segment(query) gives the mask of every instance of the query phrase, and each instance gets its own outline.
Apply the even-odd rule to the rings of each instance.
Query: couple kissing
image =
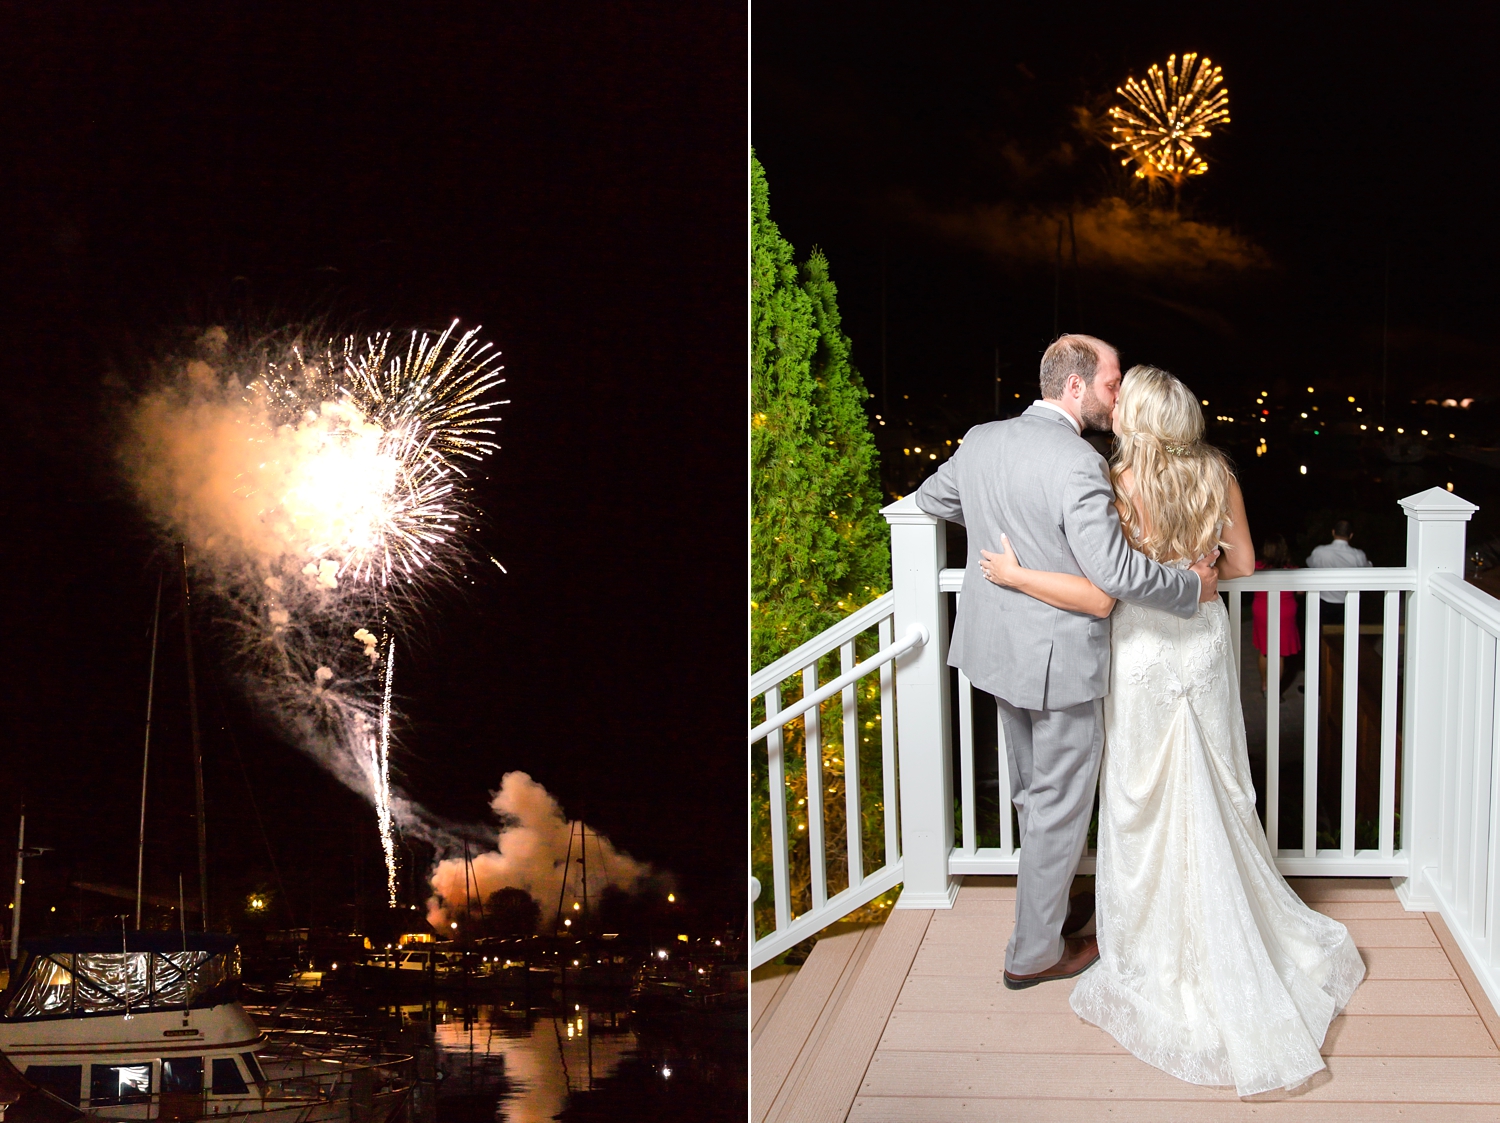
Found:
[[[1071,1007],[1143,1061],[1192,1084],[1233,1085],[1241,1096],[1299,1085],[1325,1067],[1319,1051],[1328,1027],[1364,977],[1364,965],[1345,926],[1306,907],[1280,875],[1256,810],[1227,613],[1217,594],[1217,581],[1251,574],[1255,560],[1242,495],[1227,457],[1203,441],[1204,420],[1197,397],[1171,373],[1138,365],[1122,376],[1116,349],[1091,336],[1064,335],[1048,347],[1040,365],[1041,398],[1018,417],[976,426],[914,496],[922,511],[965,526],[970,548],[948,661],[996,700],[1020,834],[1015,920],[1005,957],[1005,985],[1014,990],[1075,977]],[[1095,894],[1068,895],[1086,840],[1097,785],[1099,801]],[[1116,452],[1110,464],[1081,436],[1084,427],[1115,432]],[[1098,935],[1080,935],[1093,915]]]

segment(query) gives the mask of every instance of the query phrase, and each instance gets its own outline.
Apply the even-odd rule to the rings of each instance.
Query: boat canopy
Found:
[[[85,1016],[211,1006],[234,999],[240,973],[240,953],[235,937],[208,933],[130,932],[123,938],[102,933],[23,941],[24,957],[5,1001],[5,1020]]]

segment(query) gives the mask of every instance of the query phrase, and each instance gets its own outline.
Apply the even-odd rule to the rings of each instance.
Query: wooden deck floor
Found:
[[[1500,1022],[1438,915],[1404,912],[1388,882],[1353,879],[1293,879],[1292,884],[1311,906],[1348,924],[1367,965],[1367,978],[1329,1032],[1323,1051],[1329,1068],[1300,1090],[1240,1100],[1232,1090],[1185,1084],[1139,1061],[1069,1009],[1070,981],[1013,992],[1002,986],[1003,953],[1012,922],[1015,879],[970,877],[951,912],[895,911],[884,925],[838,931],[820,941],[801,970],[760,969],[752,981],[752,1119],[756,1122],[941,1123],[946,1120],[1289,1120],[1500,1120]]]

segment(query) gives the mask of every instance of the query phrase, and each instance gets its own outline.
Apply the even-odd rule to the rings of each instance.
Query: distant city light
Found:
[[[1305,475],[1307,474],[1307,467],[1304,465],[1300,465],[1299,470],[1300,474]]]

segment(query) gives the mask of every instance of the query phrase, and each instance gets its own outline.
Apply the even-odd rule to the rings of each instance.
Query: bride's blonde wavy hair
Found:
[[[1227,549],[1221,538],[1222,528],[1229,524],[1228,502],[1233,471],[1225,454],[1203,441],[1204,419],[1197,399],[1183,383],[1168,372],[1148,365],[1134,365],[1125,375],[1116,406],[1116,449],[1111,465],[1111,479],[1120,508],[1123,529],[1131,543],[1155,560],[1197,559],[1216,547]],[[1133,475],[1133,492],[1127,494],[1120,477],[1128,470]]]

